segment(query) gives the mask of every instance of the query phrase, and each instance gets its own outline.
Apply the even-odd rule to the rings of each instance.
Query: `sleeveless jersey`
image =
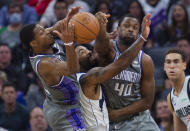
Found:
[[[188,131],[190,131],[190,121],[186,121],[188,120],[186,119],[189,114],[190,116],[190,76],[186,76],[183,86],[181,90],[181,91],[178,96],[175,96],[174,93],[174,87],[172,90],[170,94],[170,98],[171,104],[173,108],[173,109],[176,113],[176,114],[184,123],[188,128]]]
[[[47,100],[59,106],[61,110],[65,110],[65,114],[60,114],[65,116],[63,119],[67,120],[68,123],[65,123],[65,126],[69,125],[68,124],[72,125],[73,129],[77,130],[78,129],[82,129],[84,128],[84,124],[81,117],[80,104],[79,106],[78,96],[79,90],[78,90],[80,86],[77,80],[76,74],[71,75],[67,76],[63,76],[58,84],[53,86],[49,86],[38,73],[38,66],[40,62],[43,58],[55,58],[58,60],[62,61],[66,61],[66,55],[63,51],[61,47],[57,44],[55,43],[53,48],[55,52],[54,54],[50,54],[40,55],[30,56],[30,61],[33,69],[42,83],[45,91],[46,97]],[[52,110],[50,109],[55,107],[49,107],[49,110]]]
[[[80,87],[79,90],[79,100],[81,105],[83,109],[83,116],[85,121],[86,129],[90,131],[91,129],[96,130],[94,129],[98,130],[98,128],[95,128],[101,126],[105,127],[105,130],[103,128],[102,131],[105,131],[108,130],[109,126],[109,120],[108,113],[106,105],[103,94],[102,89],[101,90],[100,88],[100,95],[98,100],[93,100],[86,97],[83,92],[81,88],[83,87]],[[84,73],[77,73],[77,77],[78,81],[83,77],[81,76],[85,74]],[[102,85],[99,85],[100,87],[101,88],[101,86]]]
[[[105,89],[105,94],[107,99],[106,99],[109,106],[114,109],[119,109],[125,107],[138,100],[141,99],[140,88],[141,75],[142,69],[141,71],[142,65],[141,64],[143,52],[141,51],[137,54],[139,55],[135,58],[130,66],[122,71],[122,72],[115,76],[111,79],[104,83]],[[119,48],[118,49],[117,41],[114,41],[115,52],[115,56],[114,61],[116,61],[122,53],[121,52]]]

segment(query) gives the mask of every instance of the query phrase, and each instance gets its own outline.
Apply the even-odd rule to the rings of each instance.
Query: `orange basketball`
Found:
[[[69,21],[74,24],[74,29],[75,27],[74,32],[75,42],[83,44],[86,44],[94,40],[95,39],[99,32],[100,26],[99,28],[99,23],[96,17],[90,13],[86,12],[80,12],[73,16],[71,20]]]

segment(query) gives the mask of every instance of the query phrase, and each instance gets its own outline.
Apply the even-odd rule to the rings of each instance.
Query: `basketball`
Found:
[[[74,38],[75,42],[83,44],[87,44],[95,39],[99,32],[100,26],[99,28],[99,23],[96,17],[90,13],[86,12],[82,12],[78,13],[71,18],[70,22],[73,24],[74,24]]]

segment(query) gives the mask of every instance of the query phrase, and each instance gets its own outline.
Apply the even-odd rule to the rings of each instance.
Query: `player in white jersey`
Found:
[[[86,72],[88,73],[78,74],[78,77],[81,87],[79,90],[79,100],[81,105],[83,109],[83,116],[85,120],[85,124],[88,131],[108,131],[109,125],[108,110],[107,112],[106,104],[104,98],[102,85],[100,83],[104,82],[110,79],[119,73],[130,65],[133,60],[139,53],[140,49],[141,49],[144,42],[144,39],[141,35],[134,43],[129,49],[124,51],[123,53],[117,60],[105,67],[96,67],[92,68],[92,66],[96,66],[95,63],[93,64],[96,60],[96,58],[98,59],[96,52],[92,52],[85,47],[81,45],[77,46],[75,50],[78,56],[80,65],[80,69],[82,72]],[[147,15],[144,19],[144,28],[143,33],[147,34],[148,36],[149,32],[150,20],[149,21],[150,15]],[[102,17],[102,21],[104,21],[104,17]]]
[[[174,125],[174,130],[177,131],[190,131],[190,122],[189,118],[190,114],[190,76],[187,76],[185,77],[186,61],[186,57],[184,53],[178,49],[171,49],[166,53],[165,58],[164,69],[168,77],[172,84],[173,88],[170,94],[169,93],[167,98],[168,104],[168,106],[173,115]]]

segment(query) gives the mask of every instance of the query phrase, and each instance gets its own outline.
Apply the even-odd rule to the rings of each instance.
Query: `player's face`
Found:
[[[123,43],[129,46],[136,40],[139,32],[139,23],[137,19],[128,17],[125,17],[120,26],[118,29],[119,33],[119,39],[125,42]]]
[[[164,69],[167,75],[170,80],[176,80],[181,77],[184,73],[184,71],[186,68],[186,64],[187,63],[183,62],[181,55],[177,53],[171,53],[167,55],[166,56],[165,58]]]
[[[81,46],[77,46],[75,49],[76,52],[79,59],[80,66],[81,66],[86,70],[88,70],[96,66],[97,66],[97,53],[91,51],[86,48],[87,47]]]
[[[50,47],[54,41],[53,35],[51,34],[50,33],[50,32],[46,30],[41,26],[38,24],[37,24],[34,30],[35,38],[36,43],[37,41],[38,47],[40,47],[45,48],[43,47],[47,48],[45,47]]]

